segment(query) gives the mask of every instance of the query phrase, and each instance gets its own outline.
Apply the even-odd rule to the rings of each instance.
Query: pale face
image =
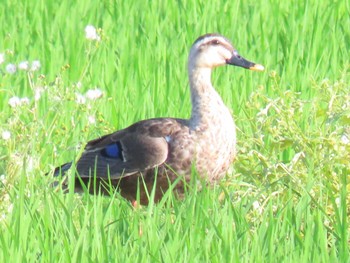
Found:
[[[210,69],[223,65],[232,65],[245,68],[247,69],[260,71],[265,70],[263,66],[249,61],[245,59],[241,56],[237,52],[232,45],[229,40],[222,36],[217,34],[207,34],[197,39],[193,45],[190,52],[189,59],[189,70],[203,68]]]
[[[221,36],[215,35],[209,35],[198,39],[194,44],[191,49],[189,59],[190,64],[195,67],[208,68],[212,68],[226,64],[228,60],[232,57],[234,50],[232,44],[228,40]]]

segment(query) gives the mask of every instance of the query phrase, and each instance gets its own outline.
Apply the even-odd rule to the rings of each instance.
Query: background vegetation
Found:
[[[31,1],[16,0],[3,2],[0,6],[0,203],[0,261],[25,262],[266,262],[349,262],[350,116],[349,74],[350,70],[350,5],[348,1],[200,1]],[[238,128],[239,155],[226,179],[219,185],[199,192],[191,191],[183,201],[174,200],[170,193],[161,203],[135,209],[115,193],[113,197],[67,194],[51,187],[52,179],[44,175],[56,166],[79,156],[84,142],[128,125],[138,120],[158,116],[189,117],[190,109],[186,62],[189,48],[197,37],[208,32],[219,32],[231,40],[243,56],[266,66],[266,72],[259,73],[228,67],[215,70],[212,82],[234,114]],[[98,29],[88,40],[84,30],[88,24]]]

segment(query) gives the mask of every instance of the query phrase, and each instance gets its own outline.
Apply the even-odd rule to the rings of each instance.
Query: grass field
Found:
[[[0,262],[350,262],[350,41],[350,1],[279,1],[275,0],[241,1],[46,1],[5,0],[0,6],[0,165]],[[198,36],[208,32],[219,32],[232,40],[241,55],[266,67],[264,72],[258,73],[230,67],[215,70],[212,82],[233,112],[238,128],[238,157],[226,179],[216,186],[199,191],[191,190],[183,201],[175,200],[170,193],[159,203],[136,209],[116,193],[111,197],[74,194],[72,190],[67,194],[51,187],[52,178],[44,175],[56,166],[79,157],[85,142],[145,118],[168,116],[187,118],[191,114],[186,65],[189,48]],[[88,39],[84,31],[87,25],[93,25],[98,31]]]

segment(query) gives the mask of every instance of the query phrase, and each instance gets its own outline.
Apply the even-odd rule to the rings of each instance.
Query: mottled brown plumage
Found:
[[[76,170],[79,177],[76,181],[76,187],[80,187],[80,181],[87,182],[96,175],[96,180],[100,185],[109,182],[120,190],[121,195],[130,200],[135,200],[138,187],[140,191],[140,201],[143,205],[148,203],[148,198],[143,185],[146,185],[147,191],[151,193],[154,183],[154,179],[157,177],[155,202],[160,199],[169,186],[169,182],[173,182],[181,175],[187,182],[190,178],[192,169],[195,168],[200,176],[209,182],[217,180],[224,176],[235,157],[236,151],[236,134],[234,121],[229,109],[225,106],[220,96],[211,85],[211,72],[213,68],[226,64],[239,66],[254,70],[263,70],[262,66],[248,61],[241,57],[226,38],[217,34],[207,34],[197,39],[191,49],[188,64],[188,70],[191,93],[192,111],[190,119],[158,118],[140,121],[124,129],[89,142],[86,147],[81,157],[76,164]],[[63,173],[70,168],[71,162],[56,169],[55,174]],[[181,195],[183,190],[183,180],[175,186],[177,194]]]

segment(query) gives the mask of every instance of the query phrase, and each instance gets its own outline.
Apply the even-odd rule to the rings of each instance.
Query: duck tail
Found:
[[[60,175],[64,176],[66,172],[71,168],[72,164],[72,162],[67,162],[69,163],[66,163],[60,166],[56,167],[53,173],[53,176],[56,177]]]

